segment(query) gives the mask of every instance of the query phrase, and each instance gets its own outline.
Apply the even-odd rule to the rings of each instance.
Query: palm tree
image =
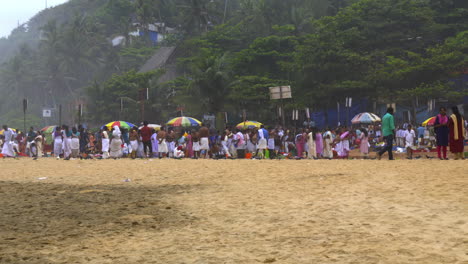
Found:
[[[214,113],[220,112],[223,108],[229,93],[230,88],[232,84],[232,78],[227,59],[229,54],[227,53],[221,56],[208,56],[202,59],[192,70],[194,74],[194,78],[191,84],[192,93],[200,97],[200,102],[207,108],[209,112]]]

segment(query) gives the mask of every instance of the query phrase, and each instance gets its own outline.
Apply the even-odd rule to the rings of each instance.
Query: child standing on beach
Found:
[[[332,136],[332,135],[330,131],[328,131],[324,134],[323,147],[324,145],[323,154],[323,158],[331,159],[333,158],[332,141],[333,143]]]
[[[362,128],[362,132],[360,136],[360,151],[363,155],[365,159],[366,158],[368,157],[369,150],[368,135],[369,137],[368,131],[364,128]]]
[[[405,147],[407,152],[407,159],[412,159],[413,154],[414,142],[416,135],[415,136],[415,131],[413,130],[411,125],[408,125],[407,131],[405,131],[404,136],[405,143]]]

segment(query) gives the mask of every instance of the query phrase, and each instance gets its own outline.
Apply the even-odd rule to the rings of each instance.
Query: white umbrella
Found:
[[[359,124],[363,123],[365,124],[369,124],[382,121],[381,120],[380,117],[372,113],[365,112],[357,115],[351,120],[352,124]]]
[[[161,130],[161,125],[153,124],[148,124],[148,128],[149,127],[157,131]],[[139,128],[140,130],[145,126],[140,126]]]

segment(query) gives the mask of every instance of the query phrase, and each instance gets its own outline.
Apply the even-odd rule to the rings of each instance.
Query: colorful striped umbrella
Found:
[[[188,127],[201,126],[201,122],[198,120],[194,118],[190,117],[178,117],[173,119],[172,119],[166,123],[169,126],[177,127],[181,126],[184,127]]]
[[[102,129],[104,126],[106,127],[110,130],[113,128],[111,127],[118,126],[120,128],[130,129],[134,127],[135,127],[135,125],[131,123],[124,121],[113,121],[103,126]]]
[[[148,128],[149,127],[157,131],[160,131],[161,129],[161,125],[153,124],[148,124]],[[140,130],[145,126],[140,126],[139,128]]]
[[[236,128],[240,129],[244,129],[248,128],[252,129],[253,128],[261,128],[259,127],[263,124],[257,121],[244,121],[246,122],[242,122],[237,125]]]
[[[434,117],[432,117],[426,120],[422,123],[422,126],[433,126],[435,123],[436,119],[435,115]]]
[[[357,115],[351,120],[352,124],[369,124],[382,121],[381,120],[381,118],[376,115],[372,113],[365,112]]]
[[[52,134],[57,126],[47,126],[43,128],[40,131],[47,134]]]

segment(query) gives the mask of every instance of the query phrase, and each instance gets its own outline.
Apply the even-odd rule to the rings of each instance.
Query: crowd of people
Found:
[[[117,126],[110,128],[104,127],[94,134],[82,126],[69,128],[66,124],[55,128],[52,133],[51,153],[44,153],[44,146],[48,143],[43,132],[36,131],[31,127],[27,134],[17,133],[6,125],[3,126],[4,132],[0,139],[3,157],[31,156],[35,159],[46,156],[52,156],[58,159],[79,159],[160,158],[204,158],[211,158],[284,159],[319,159],[348,158],[351,150],[357,147],[362,158],[379,158],[388,151],[388,158],[392,160],[395,146],[406,151],[408,160],[413,158],[413,151],[419,148],[431,148],[437,146],[438,158],[442,160],[447,159],[447,146],[457,159],[463,159],[464,141],[466,134],[466,123],[456,107],[452,108],[453,115],[447,116],[446,109],[442,107],[432,129],[418,127],[416,132],[410,124],[404,124],[398,128],[394,127],[393,108],[389,108],[380,125],[370,125],[353,128],[342,127],[320,131],[316,128],[284,129],[280,126],[266,129],[263,125],[257,128],[227,128],[222,132],[203,125],[197,129],[177,127],[154,129],[148,126],[148,122],[144,122],[141,128],[124,129]],[[377,150],[377,155],[373,157],[368,156],[371,148]]]

